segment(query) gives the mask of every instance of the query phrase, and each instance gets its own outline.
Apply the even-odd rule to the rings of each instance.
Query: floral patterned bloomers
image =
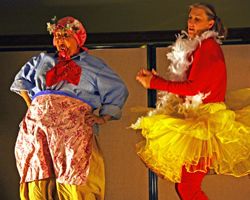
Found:
[[[89,172],[89,163],[91,155],[93,133],[92,132],[92,128],[85,123],[85,114],[92,111],[92,108],[87,104],[77,99],[76,99],[62,95],[52,94],[43,95],[37,96],[33,101],[20,125],[20,129],[15,148],[15,154],[19,173],[21,177],[21,183],[44,179],[51,177],[55,177],[59,183],[66,183],[76,185],[80,185],[85,183]]]

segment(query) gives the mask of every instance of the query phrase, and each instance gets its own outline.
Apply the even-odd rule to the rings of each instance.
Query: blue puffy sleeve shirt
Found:
[[[60,81],[59,83],[55,84],[50,87],[46,86],[46,72],[52,68],[59,61],[55,55],[51,55],[44,53],[30,59],[21,69],[16,76],[10,90],[20,94],[20,91],[27,91],[32,100],[37,95],[43,93],[61,94],[73,97],[81,100],[89,104],[94,109],[100,108],[100,115],[110,115],[114,119],[119,119],[121,116],[121,109],[127,99],[128,91],[124,83],[117,74],[112,71],[101,59],[90,55],[86,52],[82,52],[72,58],[82,69],[80,81],[78,85],[71,84],[66,81]]]

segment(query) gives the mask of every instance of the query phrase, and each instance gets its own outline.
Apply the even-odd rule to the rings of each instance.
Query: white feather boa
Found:
[[[201,36],[197,36],[193,39],[188,39],[186,32],[182,31],[182,34],[178,35],[175,43],[171,47],[170,45],[171,51],[167,53],[167,57],[171,62],[168,68],[168,79],[172,81],[186,81],[187,79],[186,73],[193,61],[193,57],[192,55],[195,50],[201,45],[202,41],[208,38],[213,38],[217,43],[221,44],[221,41],[219,40],[218,33],[213,31],[208,31],[204,32]],[[155,110],[149,112],[148,115],[161,114],[168,113],[173,111],[177,109],[193,109],[199,106],[202,102],[210,93],[205,94],[199,93],[193,96],[186,96],[184,100],[180,98],[176,95],[168,92],[159,92],[159,95]]]

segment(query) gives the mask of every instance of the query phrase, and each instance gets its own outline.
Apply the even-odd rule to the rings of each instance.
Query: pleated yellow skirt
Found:
[[[224,103],[215,103],[203,104],[195,108],[184,109],[176,109],[166,108],[167,112],[163,114],[156,114],[139,118],[136,123],[132,125],[132,128],[139,130],[145,139],[137,144],[137,153],[145,164],[158,175],[173,182],[180,182],[182,167],[185,166],[188,172],[194,172],[198,171],[207,172],[207,170],[212,169],[218,174],[231,175],[237,177],[245,176],[250,173],[250,89],[241,90],[231,94],[231,101],[229,106]],[[232,99],[241,99],[243,103],[236,102]],[[248,97],[246,94],[248,91]]]

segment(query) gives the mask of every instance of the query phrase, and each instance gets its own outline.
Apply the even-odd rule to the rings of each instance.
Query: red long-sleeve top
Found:
[[[203,101],[203,103],[223,102],[225,98],[226,86],[226,69],[225,62],[222,50],[217,42],[213,38],[209,38],[202,41],[201,45],[194,51],[193,56],[193,62],[189,69],[187,73],[187,80],[183,82],[179,82],[169,81],[162,78],[158,76],[153,76],[150,83],[150,88],[153,89],[161,90],[184,96],[192,96],[197,94],[200,92],[204,94],[211,93]]]

